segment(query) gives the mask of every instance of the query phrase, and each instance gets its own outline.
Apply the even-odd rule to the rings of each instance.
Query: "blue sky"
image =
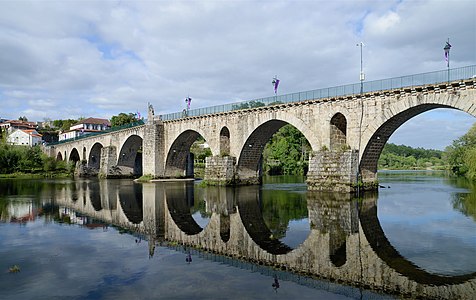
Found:
[[[366,81],[445,69],[443,50],[446,39],[451,38],[451,67],[458,67],[476,64],[476,2],[472,0],[442,1],[438,0],[402,1],[353,1],[349,0],[327,1],[235,1],[0,1],[0,46],[0,118],[14,119],[25,115],[31,120],[74,118],[94,116],[108,118],[121,112],[146,112],[148,102],[152,103],[157,114],[181,111],[185,105],[184,97],[192,97],[192,108],[197,108],[269,96],[273,94],[271,82],[274,75],[280,77],[280,94],[359,82],[360,50],[356,43],[365,42],[363,52]],[[472,116],[445,111],[428,113],[411,120],[394,133],[389,142],[441,149],[466,132],[474,121]],[[427,124],[437,124],[440,129]]]

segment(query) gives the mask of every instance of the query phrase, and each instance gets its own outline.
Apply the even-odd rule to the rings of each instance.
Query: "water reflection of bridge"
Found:
[[[68,207],[95,218],[148,235],[152,243],[149,248],[153,252],[155,240],[163,239],[221,254],[302,274],[308,274],[353,285],[363,285],[378,290],[405,295],[412,297],[458,299],[472,299],[476,291],[476,273],[457,276],[444,276],[428,273],[402,257],[385,236],[377,217],[376,197],[370,195],[360,204],[345,194],[332,195],[309,192],[307,197],[310,228],[309,236],[300,246],[293,249],[274,238],[264,222],[259,206],[260,194],[258,185],[235,189],[211,187],[203,188],[203,197],[206,202],[206,210],[212,214],[208,224],[204,229],[200,227],[191,216],[189,203],[193,202],[194,192],[193,184],[183,182],[148,184],[141,185],[122,181],[84,181],[66,185],[56,192],[54,198],[57,204]]]

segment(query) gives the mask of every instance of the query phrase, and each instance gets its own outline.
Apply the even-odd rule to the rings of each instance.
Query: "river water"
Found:
[[[406,297],[414,298],[471,299],[476,295],[476,189],[467,181],[448,177],[438,172],[379,172],[380,190],[357,199],[351,196],[308,192],[302,177],[268,177],[262,186],[234,188],[202,187],[196,182],[166,182],[139,184],[126,180],[0,180],[0,299],[298,299],[384,299]]]

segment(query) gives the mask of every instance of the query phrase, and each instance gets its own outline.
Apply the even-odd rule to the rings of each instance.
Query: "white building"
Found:
[[[80,136],[92,133],[99,132],[111,128],[109,120],[105,119],[93,118],[88,118],[82,120],[78,123],[70,127],[68,131],[61,132],[59,135],[59,141],[76,138]]]
[[[42,135],[37,132],[36,130],[32,129],[17,129],[7,135],[7,143],[14,145],[20,145],[33,146],[38,145],[42,143]]]
[[[37,125],[33,122],[31,122],[16,120],[8,120],[2,119],[3,122],[0,122],[0,130],[7,133],[11,133],[16,129],[22,129],[27,130],[36,129]]]

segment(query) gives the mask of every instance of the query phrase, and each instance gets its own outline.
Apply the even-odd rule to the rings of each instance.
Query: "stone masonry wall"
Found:
[[[207,157],[205,165],[205,178],[204,178],[207,182],[222,185],[228,185],[234,183],[235,179],[235,173],[236,157],[225,156],[225,157],[214,156],[212,157]]]
[[[337,150],[335,151],[324,150],[313,152],[309,159],[309,169],[307,177],[308,188],[311,190],[344,192],[353,192],[357,184],[358,156],[358,151],[354,150],[345,151]]]
[[[164,126],[162,122],[156,123],[146,125],[145,128],[143,144],[143,175],[151,175],[154,177],[163,177],[165,173],[164,169],[165,165],[165,161],[164,146]]]

